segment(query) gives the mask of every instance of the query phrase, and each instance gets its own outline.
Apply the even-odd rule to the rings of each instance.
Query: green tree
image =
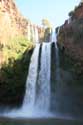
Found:
[[[44,27],[51,28],[52,27],[51,24],[48,19],[42,19],[42,24]]]
[[[49,23],[48,19],[42,19],[42,25],[43,25],[45,29],[44,36],[44,40],[45,42],[49,42],[51,38],[52,31],[52,27],[50,21]]]

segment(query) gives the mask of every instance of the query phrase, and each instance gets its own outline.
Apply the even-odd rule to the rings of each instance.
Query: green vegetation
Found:
[[[51,38],[51,34],[52,32],[51,27],[50,29],[49,27],[45,29],[44,38],[45,43],[46,42],[50,42]]]
[[[45,42],[49,42],[51,37],[52,29],[51,23],[47,20],[49,19],[43,19],[42,21],[42,25],[43,25],[45,29],[44,36],[44,40]]]
[[[75,18],[74,11],[70,11],[72,12],[69,12],[69,16],[71,19],[72,20]]]
[[[45,27],[47,27],[51,28],[52,27],[51,24],[48,19],[42,19],[42,25]]]
[[[29,51],[33,45],[33,43],[27,40],[28,39],[22,36],[20,37],[16,37],[10,40],[6,46],[4,48],[3,46],[3,51],[4,55],[8,58],[8,60],[12,58],[15,60],[19,58],[21,58],[22,54],[24,53],[27,48],[28,48]],[[7,61],[6,60],[6,62],[7,62]]]
[[[10,104],[12,106],[18,106],[22,104],[23,96],[24,96],[25,86],[26,79],[28,72],[29,65],[30,61],[30,58],[32,54],[34,46],[33,43],[29,42],[26,38],[22,37],[18,37],[14,38],[15,39],[9,41],[7,46],[3,47],[2,48],[3,55],[5,58],[5,60],[2,66],[1,65],[0,74],[0,104],[4,105],[2,104],[8,105]]]

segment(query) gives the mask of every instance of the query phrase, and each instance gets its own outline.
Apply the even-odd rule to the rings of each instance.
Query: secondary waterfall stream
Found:
[[[23,107],[28,106],[30,106],[32,108],[34,106],[36,95],[36,84],[37,74],[38,62],[38,58],[40,45],[39,43],[36,47],[32,56],[30,65],[29,72],[26,82],[26,91],[24,100],[23,105]]]

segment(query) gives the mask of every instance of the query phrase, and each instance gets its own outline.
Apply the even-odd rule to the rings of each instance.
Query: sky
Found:
[[[82,0],[16,0],[17,7],[18,7],[22,14],[23,15],[27,18],[30,19],[32,23],[40,25],[43,23],[41,23],[42,19],[46,18],[50,21],[52,25],[56,27],[62,25],[67,18],[68,20],[68,13],[72,10],[73,10],[75,6],[77,6],[80,2]]]

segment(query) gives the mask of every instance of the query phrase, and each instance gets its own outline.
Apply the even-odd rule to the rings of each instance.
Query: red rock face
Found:
[[[74,59],[76,64],[74,65],[78,65],[79,68],[80,66],[80,70],[78,71],[82,72],[83,75],[83,3],[82,3],[77,7],[76,7],[74,11],[74,15],[75,19],[71,20],[71,21],[69,24],[67,19],[64,24],[64,25],[61,26],[59,34],[57,38],[58,39],[58,43],[61,48],[64,47],[64,53],[72,58],[73,61]]]
[[[21,14],[15,4],[13,0],[1,0],[0,3],[0,28],[1,26],[0,35],[0,42],[4,44],[5,40],[7,43],[8,38],[14,37],[18,35],[24,35],[27,29],[27,26],[28,22]]]

